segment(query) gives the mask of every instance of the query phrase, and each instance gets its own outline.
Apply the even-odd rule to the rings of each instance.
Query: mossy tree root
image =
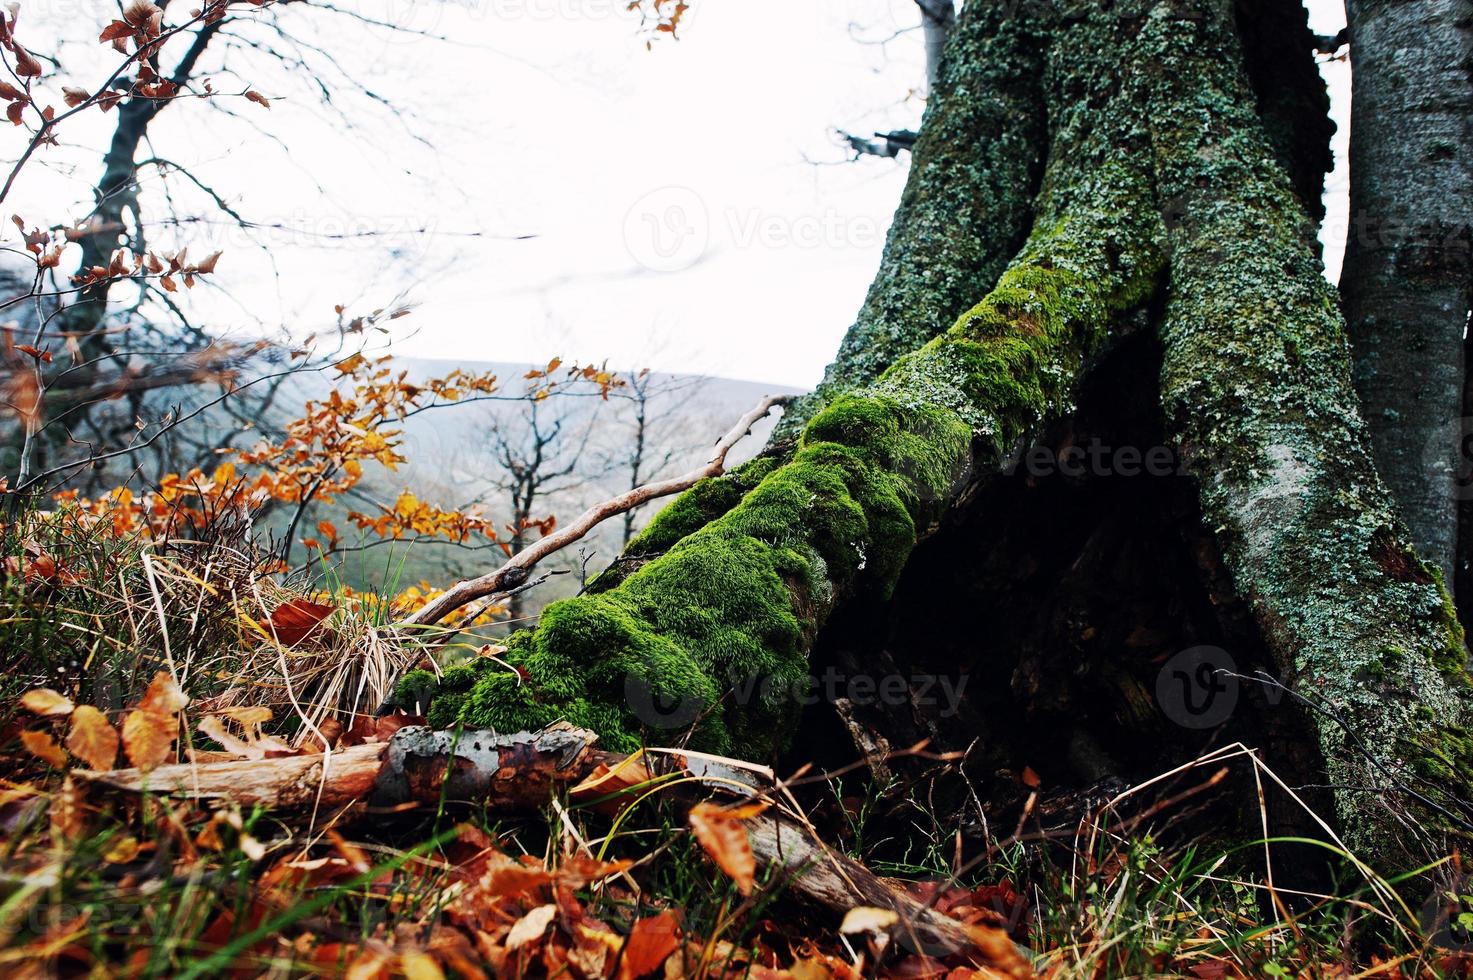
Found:
[[[1070,410],[1075,380],[1113,327],[1157,298],[1170,259],[1162,321],[1162,392],[1169,428],[1199,479],[1203,516],[1290,687],[1314,704],[1320,750],[1348,841],[1379,867],[1397,869],[1437,851],[1432,829],[1458,825],[1473,752],[1467,733],[1471,696],[1461,632],[1437,571],[1417,559],[1370,458],[1351,383],[1344,325],[1315,255],[1312,226],[1258,118],[1228,0],[1055,0],[1043,80],[1051,146],[1027,242],[991,292],[944,333],[899,358],[877,378],[858,360],[847,391],[828,391],[790,458],[770,459],[683,497],[646,532],[646,545],[666,551],[603,590],[549,606],[536,630],[515,635],[506,658],[450,670],[431,710],[431,722],[519,731],[562,718],[599,732],[614,749],[690,736],[695,747],[759,757],[784,742],[806,688],[807,652],[838,601],[884,601],[914,546],[974,480],[985,479],[1019,443]],[[1385,805],[1391,783],[1424,801],[1409,813]],[[876,335],[867,349],[898,354]]]
[[[1372,460],[1351,381],[1351,360],[1333,289],[1322,276],[1309,222],[1255,117],[1226,0],[1200,0],[1196,20],[1161,19],[1153,33],[1158,67],[1169,94],[1152,118],[1158,191],[1171,205],[1171,283],[1161,328],[1164,350],[1162,387],[1168,425],[1200,480],[1203,517],[1216,536],[1239,593],[1248,599],[1287,686],[1314,704],[1321,752],[1348,842],[1386,870],[1406,868],[1439,851],[1438,831],[1469,816],[1458,800],[1469,787],[1470,686],[1462,632],[1438,569],[1418,559]],[[1428,804],[1404,812],[1399,806],[1420,793]],[[1384,792],[1395,785],[1413,794]]]
[[[884,600],[917,541],[975,476],[997,471],[1006,453],[1040,425],[1069,411],[1075,377],[1117,319],[1152,295],[1164,260],[1164,228],[1151,200],[1149,135],[1137,108],[1143,92],[1100,74],[1085,95],[1102,108],[1085,114],[1054,105],[1058,125],[1033,235],[995,289],[943,334],[903,358],[871,384],[837,397],[808,424],[792,461],[774,466],[737,503],[608,590],[552,604],[535,630],[513,636],[505,663],[483,662],[449,671],[431,709],[432,725],[465,724],[505,731],[535,728],[560,718],[599,732],[613,748],[633,748],[643,738],[674,740],[692,725],[695,747],[755,756],[782,745],[807,689],[807,651],[837,600],[865,597]],[[701,499],[699,490],[646,533],[664,535],[670,521],[697,523],[705,514],[684,514]]]

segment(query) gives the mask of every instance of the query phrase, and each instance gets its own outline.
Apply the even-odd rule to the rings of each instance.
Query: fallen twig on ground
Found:
[[[701,755],[659,754],[635,759],[595,748],[596,735],[564,724],[536,732],[502,736],[488,731],[438,731],[417,727],[400,729],[386,742],[363,744],[335,751],[271,759],[164,766],[147,772],[136,769],[80,774],[98,792],[157,793],[195,800],[279,809],[313,809],[324,812],[346,809],[343,818],[414,804],[464,801],[501,809],[527,809],[546,805],[564,790],[596,801],[647,788],[658,779],[750,797],[765,797],[767,789],[753,772]],[[1010,976],[1029,976],[1031,968],[1001,928],[963,923],[943,915],[827,845],[795,815],[778,805],[743,822],[758,869],[811,902],[842,913],[861,906],[882,909],[895,914],[889,933],[914,952],[942,957],[968,950],[981,962]]]

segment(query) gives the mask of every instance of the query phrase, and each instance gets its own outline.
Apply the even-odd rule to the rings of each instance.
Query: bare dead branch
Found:
[[[538,562],[578,541],[604,521],[651,500],[687,490],[701,480],[723,475],[727,454],[756,424],[776,407],[786,404],[790,396],[766,396],[717,442],[714,454],[706,464],[685,474],[632,489],[591,507],[569,525],[540,539],[517,554],[495,571],[459,583],[406,619],[401,625],[412,627],[432,626],[469,603],[521,585]]]

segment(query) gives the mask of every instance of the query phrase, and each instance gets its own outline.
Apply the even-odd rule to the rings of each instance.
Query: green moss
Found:
[[[702,480],[658,512],[641,533],[632,540],[627,550],[632,555],[658,554],[667,550],[678,541],[731,510],[753,488],[783,461],[764,454],[719,477]]]
[[[1465,729],[1471,713],[1462,636],[1441,578],[1413,554],[1404,528],[1374,467],[1350,378],[1350,356],[1333,289],[1323,278],[1310,222],[1259,121],[1226,3],[1192,0],[1193,18],[1152,17],[1141,34],[1157,65],[1158,111],[1151,114],[1158,194],[1173,205],[1171,289],[1160,329],[1164,352],[1162,392],[1170,433],[1192,450],[1205,523],[1215,531],[1236,585],[1250,600],[1283,672],[1325,712],[1314,714],[1327,782],[1340,787],[1386,786],[1390,778],[1416,777],[1418,791],[1435,800],[1452,800],[1469,786]],[[1389,869],[1405,861],[1403,820],[1375,794],[1349,789],[1334,794],[1346,840],[1362,857]],[[1411,819],[1437,820],[1430,810]]]
[[[1032,238],[994,288],[961,314],[948,331],[846,392],[833,392],[797,438],[791,458],[727,479],[708,481],[670,506],[635,544],[659,554],[605,590],[556,603],[506,657],[519,671],[485,672],[458,701],[458,720],[500,729],[541,725],[559,717],[596,728],[610,745],[676,740],[694,720],[694,746],[758,757],[778,746],[792,729],[799,705],[787,692],[804,687],[808,649],[835,601],[887,598],[919,536],[936,523],[967,482],[996,469],[1011,443],[1071,409],[1074,379],[1105,338],[1114,320],[1151,294],[1164,261],[1164,230],[1151,196],[1148,137],[1128,96],[1107,86],[1099,93],[1109,108],[1087,116],[1057,109],[1064,127],[1051,158]]]
[[[994,286],[1029,235],[1037,189],[1048,145],[1042,80],[1046,30],[1039,4],[978,4],[963,8],[948,43],[937,83],[930,95],[902,199],[893,219],[880,266],[857,317],[818,389],[792,406],[777,428],[775,440],[796,442],[807,422],[834,398],[869,386],[898,359],[948,329],[960,315]]]

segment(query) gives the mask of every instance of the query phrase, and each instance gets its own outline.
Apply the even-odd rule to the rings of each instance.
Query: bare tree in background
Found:
[[[36,358],[37,391],[22,433],[7,438],[16,457],[6,467],[19,484],[31,473],[75,457],[101,457],[157,432],[192,402],[213,397],[200,385],[232,386],[244,370],[271,372],[289,363],[286,351],[257,344],[222,345],[218,327],[196,321],[178,290],[195,282],[180,271],[214,272],[214,261],[198,255],[191,266],[179,246],[180,228],[223,228],[269,251],[264,236],[283,227],[255,221],[232,203],[232,188],[214,186],[169,155],[166,133],[154,125],[161,118],[203,112],[254,129],[286,148],[268,129],[273,98],[297,98],[320,107],[323,117],[346,134],[401,122],[414,140],[403,111],[356,73],[348,45],[333,51],[304,30],[309,17],[340,21],[345,28],[416,33],[344,6],[295,0],[213,0],[194,10],[167,2],[132,1],[75,28],[89,45],[110,42],[117,55],[100,85],[62,70],[62,52],[83,44],[64,22],[52,38],[26,19],[25,49],[15,39],[16,16],[7,21],[3,78],[12,121],[26,129],[27,143],[2,179],[0,202],[9,203],[27,165],[57,166],[58,131],[73,115],[87,111],[108,113],[113,122],[88,210],[67,221],[53,215],[27,215],[23,246],[4,248],[32,267],[0,300],[0,309],[12,317],[24,307],[36,324],[20,333],[26,344],[53,356],[43,364]],[[220,402],[220,418],[240,424],[225,432],[198,427],[150,441],[158,472],[205,457],[243,425],[261,419],[282,384],[255,385],[238,403]],[[84,488],[116,481],[118,474],[96,465],[78,472]],[[142,256],[177,256],[181,268],[143,267]],[[7,360],[11,361],[16,337],[8,335]],[[144,466],[129,454],[127,467]]]
[[[487,426],[485,453],[490,464],[474,471],[476,479],[502,498],[497,512],[508,514],[508,533],[503,546],[510,556],[522,551],[536,535],[550,532],[554,515],[544,512],[555,500],[576,492],[604,474],[589,446],[600,416],[601,402],[591,407],[586,400],[529,400],[514,413],[492,414]],[[514,622],[525,617],[524,593],[514,591],[506,602],[507,617]]]
[[[699,377],[657,374],[645,368],[633,376],[612,396],[625,403],[626,420],[621,420],[620,434],[628,433],[628,438],[615,452],[610,467],[623,473],[622,488],[631,490],[664,476],[691,447],[687,438],[690,419],[687,407],[704,379]],[[645,508],[642,504],[625,512],[621,519],[621,549],[627,547],[640,525],[639,517]]]

